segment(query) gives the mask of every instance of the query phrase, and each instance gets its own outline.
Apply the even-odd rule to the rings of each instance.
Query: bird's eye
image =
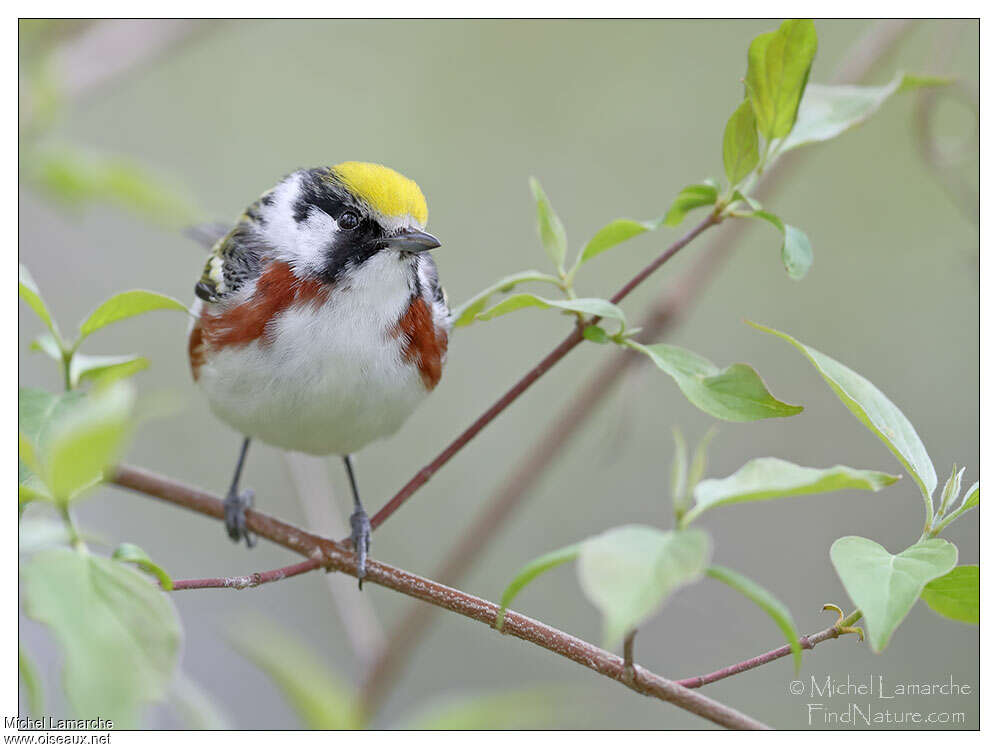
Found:
[[[338,220],[338,227],[345,230],[351,230],[356,228],[360,222],[358,215],[352,211],[347,211],[342,214]]]

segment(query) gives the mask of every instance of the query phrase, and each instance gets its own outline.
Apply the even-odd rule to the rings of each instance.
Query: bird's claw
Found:
[[[241,492],[230,492],[224,502],[224,517],[225,527],[230,539],[237,543],[244,539],[248,548],[254,547],[257,537],[246,529],[246,510],[253,507],[255,492],[251,489],[246,489]]]
[[[370,548],[371,532],[371,527],[367,513],[362,509],[358,509],[350,515],[351,537],[355,551],[356,567],[359,589],[362,588],[366,573],[366,566],[367,556]]]

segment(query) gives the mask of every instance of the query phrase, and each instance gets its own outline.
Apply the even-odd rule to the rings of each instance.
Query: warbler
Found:
[[[351,454],[375,440],[393,434],[441,380],[452,317],[435,263],[428,252],[441,243],[425,230],[428,216],[427,202],[418,184],[384,165],[346,161],[337,165],[294,171],[249,206],[230,231],[215,244],[195,288],[194,320],[189,335],[188,350],[192,376],[206,395],[213,414],[244,436],[225,504],[225,527],[231,540],[253,546],[254,538],[245,527],[245,510],[253,504],[253,490],[239,490],[240,478],[251,439],[312,455],[342,455],[353,494],[354,508],[350,521],[359,585],[365,578],[371,531],[351,462]]]

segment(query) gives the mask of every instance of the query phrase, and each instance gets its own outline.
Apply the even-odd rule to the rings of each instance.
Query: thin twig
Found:
[[[670,703],[724,727],[735,729],[767,729],[766,725],[734,709],[640,667],[635,667],[633,684],[629,684],[623,659],[594,645],[516,612],[507,611],[502,632],[535,644],[628,686],[635,691]],[[449,610],[492,627],[499,611],[496,604],[375,560],[368,560],[367,581]],[[356,572],[353,553],[346,546],[315,535],[255,510],[247,510],[246,527],[258,535],[307,557],[302,567],[312,564],[352,575]],[[119,466],[111,481],[116,485],[149,495],[215,518],[223,518],[223,501],[217,496],[135,467]]]
[[[526,451],[521,461],[506,474],[506,478],[465,533],[459,535],[457,545],[446,557],[434,578],[450,585],[457,584],[548,468],[561,454],[570,440],[596,411],[595,407],[607,397],[616,383],[632,366],[648,360],[629,349],[617,353],[570,399],[539,440]],[[722,228],[712,244],[698,256],[693,267],[665,298],[653,305],[638,325],[643,329],[638,340],[648,343],[657,339],[676,324],[697,300],[731,252],[738,236],[748,228],[748,222],[731,222]],[[388,686],[405,663],[412,644],[421,638],[437,610],[413,603],[388,638],[386,650],[375,663],[362,689],[363,701],[371,711],[384,695]],[[895,48],[912,25],[912,21],[885,21],[877,24],[850,48],[833,78],[833,83],[857,83]],[[800,166],[804,151],[797,150],[785,155],[759,182],[753,194],[764,200]]]
[[[226,577],[182,580],[173,581],[172,590],[215,589],[224,588],[240,590],[247,588],[252,588],[264,584],[276,582],[314,570],[322,566],[314,560],[307,560],[302,562],[269,571],[234,577]]]
[[[376,529],[458,452],[536,381],[562,359],[570,351],[583,341],[582,326],[576,326],[570,334],[559,344],[536,366],[526,374],[453,441],[434,459],[414,475],[412,479],[371,518],[372,529]],[[637,286],[694,239],[709,228],[721,222],[722,218],[713,212],[670,246],[638,273],[610,298],[611,302],[617,304]],[[590,324],[597,323],[599,317],[589,319]]]
[[[732,665],[701,676],[682,679],[677,683],[689,688],[697,688],[718,681],[763,665],[792,654],[789,644]],[[860,613],[855,611],[852,615],[830,627],[809,636],[802,636],[799,641],[802,649],[810,650],[823,641],[837,638],[844,634],[844,628],[860,619]]]

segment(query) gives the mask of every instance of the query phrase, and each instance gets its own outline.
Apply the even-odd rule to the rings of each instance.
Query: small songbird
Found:
[[[245,436],[225,504],[225,526],[231,539],[253,545],[254,539],[245,526],[245,511],[253,502],[253,490],[238,491],[240,476],[251,439],[312,455],[342,455],[355,500],[350,520],[359,582],[363,581],[371,532],[349,456],[372,441],[393,434],[441,379],[452,319],[434,260],[427,253],[441,244],[424,230],[429,216],[424,195],[416,183],[384,165],[347,161],[336,166],[297,170],[253,203],[213,249],[195,290],[194,321],[189,337],[189,357],[193,378],[206,394],[213,414]]]

